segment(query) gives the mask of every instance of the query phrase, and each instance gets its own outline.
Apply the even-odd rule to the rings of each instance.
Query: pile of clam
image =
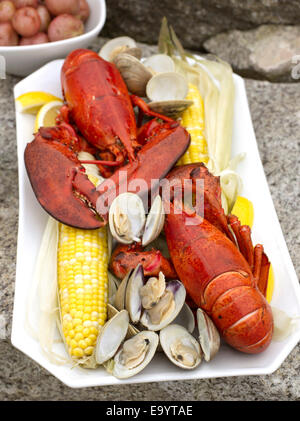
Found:
[[[145,278],[142,265],[138,265],[135,269],[130,271],[121,282],[109,274],[109,289],[108,320],[101,330],[98,338],[94,356],[97,364],[102,364],[108,372],[120,379],[128,378],[140,372],[150,363],[156,352],[163,352],[171,362],[183,369],[195,369],[203,359],[208,362],[215,356],[219,349],[220,339],[218,332],[211,320],[202,310],[198,309],[195,317],[192,311],[185,301],[186,291],[182,283],[177,280],[166,281],[162,272],[156,277]]]
[[[175,71],[175,64],[171,57],[165,54],[155,54],[147,58],[142,59],[142,53],[141,49],[137,47],[136,42],[132,39],[126,36],[112,39],[105,44],[99,52],[99,55],[106,60],[114,63],[120,72],[125,82],[130,93],[146,98],[148,102],[149,107],[154,111],[176,119],[184,110],[190,106],[193,102],[185,99],[188,92],[188,83],[185,77]]]

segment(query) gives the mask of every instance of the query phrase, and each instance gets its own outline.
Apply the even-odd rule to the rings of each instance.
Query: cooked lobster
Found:
[[[271,309],[263,294],[266,289],[269,267],[269,261],[261,245],[252,246],[251,233],[249,226],[241,226],[237,218],[231,214],[227,219],[221,205],[221,194],[219,178],[211,175],[203,163],[175,167],[166,178],[172,183],[171,201],[164,201],[166,211],[165,234],[171,259],[178,276],[185,286],[188,294],[195,304],[207,312],[228,344],[240,351],[247,353],[258,353],[264,351],[271,341],[273,329],[273,321]],[[185,180],[191,180],[190,192],[185,192],[185,197],[191,196],[191,202],[183,203],[182,191],[177,187],[184,184]],[[196,206],[195,199],[196,195],[202,198]],[[142,259],[143,251],[133,259]],[[203,179],[202,185],[195,184],[198,179]],[[110,266],[114,269],[114,261]],[[123,260],[119,257],[119,264]],[[200,211],[203,207],[203,216]]]
[[[258,353],[264,350],[271,341],[273,329],[273,319],[271,309],[265,298],[258,288],[258,284],[266,284],[268,275],[269,263],[261,245],[252,246],[249,227],[245,228],[239,226],[237,218],[230,217],[229,222],[236,236],[240,248],[223,232],[214,223],[216,215],[214,205],[211,209],[205,207],[204,217],[186,210],[184,206],[182,212],[175,213],[175,208],[182,205],[180,197],[174,197],[170,207],[170,211],[166,218],[165,231],[168,246],[172,261],[179,277],[185,285],[188,292],[194,302],[209,314],[225,340],[232,346],[240,351],[248,353]],[[219,221],[224,219],[221,209],[220,194],[220,189],[214,190],[214,195],[210,192],[206,192],[205,185],[209,185],[211,176],[203,164],[198,166],[192,165],[185,166],[184,178],[195,178],[199,177],[204,179],[204,190],[195,194],[203,194],[205,203],[211,203],[211,199],[218,198],[220,216]],[[169,178],[178,177],[178,169],[169,174]]]
[[[108,206],[121,189],[137,193],[138,189],[133,181],[138,178],[145,180],[147,187],[141,193],[147,194],[152,179],[160,179],[165,176],[189,146],[190,138],[186,130],[173,120],[152,111],[142,99],[128,94],[126,86],[119,72],[113,63],[106,62],[91,50],[78,49],[69,54],[64,63],[61,74],[62,89],[66,102],[61,111],[58,121],[58,126],[53,128],[41,128],[32,142],[28,144],[25,150],[25,164],[32,187],[38,200],[45,210],[60,222],[75,227],[89,229],[99,228],[107,223]],[[116,169],[110,180],[116,188],[114,191],[106,191],[112,184],[107,180],[98,192],[84,173],[84,169],[76,155],[83,147],[90,152],[99,151],[100,161],[96,161],[106,178],[108,168]],[[142,111],[141,115],[146,114],[160,119],[155,131],[147,142],[143,139],[142,143],[138,143],[136,122],[133,108],[136,104]]]

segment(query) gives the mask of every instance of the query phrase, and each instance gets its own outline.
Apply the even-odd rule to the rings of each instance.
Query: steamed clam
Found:
[[[146,219],[146,217],[142,199],[138,195],[131,193],[124,193],[117,196],[112,203],[109,212],[109,225],[112,236],[120,243],[129,244],[133,242],[142,242],[143,247],[147,245],[159,236],[164,224],[165,216],[161,198],[158,194],[154,200]]]
[[[217,353],[219,349],[220,345],[220,336],[218,331],[214,324],[207,314],[199,308],[197,310],[197,324],[198,328],[199,340],[200,344],[203,351],[205,361],[210,361]]]
[[[140,332],[132,327],[130,331],[129,316],[127,310],[118,311],[110,305],[109,312],[110,318],[102,328],[99,333],[94,353],[94,358],[97,364],[102,365],[113,375],[118,378],[128,378],[140,372],[152,359],[156,351],[159,342],[158,335],[153,332],[147,331]]]
[[[130,320],[134,323],[139,323],[149,330],[158,331],[172,322],[179,314],[185,302],[186,292],[182,283],[177,280],[173,280],[166,282],[163,274],[161,271],[158,277],[152,277],[147,280],[144,279],[144,274],[142,265],[140,264],[124,278],[119,287],[115,297],[115,306],[120,310],[125,309],[129,312]]]
[[[150,69],[145,66],[140,60],[133,56],[127,53],[121,53],[114,57],[113,61],[116,66],[121,74],[126,84],[128,89],[131,93],[139,96],[144,97],[146,93],[146,86],[148,81],[152,78],[153,74]]]
[[[198,366],[201,362],[202,351],[200,345],[196,339],[182,326],[176,324],[172,324],[167,326],[160,331],[160,343],[167,357],[176,365],[182,368],[187,369],[193,369]]]
[[[185,99],[188,92],[188,83],[184,76],[175,72],[158,73],[150,79],[146,87],[146,94],[150,101],[148,105],[154,111],[171,117],[176,118],[194,102]]]
[[[143,331],[124,342],[112,361],[111,359],[106,366],[107,371],[119,379],[129,378],[135,375],[145,368],[150,362],[154,356],[159,342],[159,337],[155,332],[149,331]]]
[[[102,364],[114,356],[127,334],[129,323],[129,316],[127,310],[122,310],[109,319],[102,328],[98,336],[95,351],[95,359],[98,364]]]
[[[125,36],[121,36],[123,37],[118,37],[110,40],[103,45],[99,52],[99,56],[108,61],[113,61],[118,54],[125,53],[132,55],[140,60],[142,54],[141,49],[137,47],[136,42],[132,38]]]
[[[112,236],[121,243],[129,244],[135,241],[139,242],[141,233],[145,223],[145,213],[143,203],[139,196],[132,193],[124,193],[117,196],[113,201],[110,207],[109,214],[109,225]]]

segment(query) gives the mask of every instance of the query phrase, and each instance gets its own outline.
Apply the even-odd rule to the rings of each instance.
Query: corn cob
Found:
[[[190,83],[189,88],[188,94],[186,98],[188,100],[192,100],[193,104],[189,108],[183,112],[182,117],[182,121],[181,123],[191,135],[191,141],[190,145],[188,149],[179,161],[179,165],[181,165],[198,162],[208,163],[208,157],[207,144],[204,135],[204,104],[198,88],[194,85]]]
[[[107,316],[108,282],[107,270],[108,266],[107,233],[105,228],[94,230],[82,230],[59,224],[58,261],[58,284],[62,334],[70,357],[76,363],[89,366],[96,343],[99,329],[106,321]]]

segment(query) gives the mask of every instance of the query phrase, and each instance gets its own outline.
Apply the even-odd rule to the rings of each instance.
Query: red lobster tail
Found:
[[[271,341],[273,329],[273,321],[271,309],[266,300],[257,288],[250,267],[245,259],[236,247],[221,231],[205,220],[196,215],[189,216],[183,212],[179,214],[174,212],[174,204],[171,203],[165,226],[166,237],[172,261],[180,279],[184,284],[189,294],[196,304],[207,312],[214,322],[224,339],[233,347],[243,352],[250,353],[258,353],[263,351]]]

